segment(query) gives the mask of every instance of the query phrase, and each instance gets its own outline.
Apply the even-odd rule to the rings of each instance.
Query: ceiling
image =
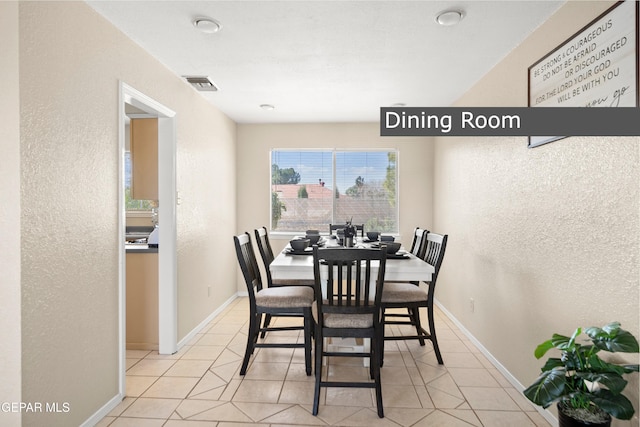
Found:
[[[286,1],[87,1],[89,5],[176,74],[209,76],[220,90],[200,94],[238,123],[332,122],[378,122],[380,107],[401,103],[407,106],[426,107],[449,106],[559,8],[564,1]],[[215,34],[205,34],[196,29],[191,21],[198,17],[210,17],[220,22],[223,28]],[[456,26],[440,26],[434,19],[439,13],[448,10],[462,11],[464,19]],[[263,110],[261,104],[273,104],[274,110]]]

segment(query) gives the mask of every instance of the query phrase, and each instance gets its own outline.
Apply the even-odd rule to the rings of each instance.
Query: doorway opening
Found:
[[[148,117],[156,117],[158,122],[158,201],[161,208],[158,213],[159,232],[158,270],[158,353],[163,354],[174,354],[177,350],[177,264],[176,201],[176,159],[175,112],[123,82],[120,82],[119,119],[119,209],[118,213],[119,231],[119,343],[120,369],[119,392],[124,397],[125,391],[126,369],[126,264],[125,235],[126,231],[125,198],[125,136],[126,106],[132,107]]]

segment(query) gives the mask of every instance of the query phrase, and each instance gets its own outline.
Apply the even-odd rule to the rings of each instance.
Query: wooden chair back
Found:
[[[332,235],[334,231],[345,228],[345,224],[329,224],[329,234]],[[355,224],[356,230],[360,233],[360,237],[364,237],[364,224]]]
[[[272,286],[272,279],[270,270],[269,265],[274,261],[274,256],[272,248],[269,240],[268,233],[266,227],[261,227],[261,228],[254,230],[254,232],[258,248],[264,265],[265,271],[267,278],[267,282],[268,286]]]
[[[412,254],[419,258],[424,259],[424,255],[426,248],[427,241],[426,237],[429,231],[418,227],[414,231],[413,239],[410,251]]]
[[[323,313],[360,314],[372,314],[376,325],[379,320],[379,316],[374,314],[379,313],[386,265],[386,248],[374,249],[350,248],[329,248],[321,249],[314,245],[314,274],[316,290],[316,295],[322,295],[322,280],[326,279],[326,296],[322,298],[317,298],[319,323],[322,328]],[[326,267],[326,278],[322,276],[320,269]],[[377,275],[374,274],[376,263],[377,265]],[[372,290],[372,283],[376,284]]]
[[[429,232],[426,239],[426,245],[423,260],[433,266],[435,270],[430,283],[435,283],[439,271],[442,263],[446,248],[448,237],[448,235],[443,235],[435,233]]]
[[[243,235],[234,236],[234,243],[239,264],[243,274],[251,304],[255,306],[255,293],[259,292],[262,288],[262,282],[260,273],[249,233],[245,232]]]

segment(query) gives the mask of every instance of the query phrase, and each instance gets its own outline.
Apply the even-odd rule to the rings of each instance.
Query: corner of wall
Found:
[[[0,270],[2,272],[2,283],[0,287],[0,325],[0,341],[3,347],[2,363],[0,365],[0,401],[4,405],[0,414],[0,425],[21,425],[21,411],[5,411],[4,403],[18,403],[22,401],[22,353],[21,344],[22,324],[21,289],[20,186],[20,125],[19,74],[19,2],[0,2],[0,51],[3,57],[3,65],[0,69],[0,112],[4,122],[0,128],[0,147],[2,154],[0,158],[0,234]]]

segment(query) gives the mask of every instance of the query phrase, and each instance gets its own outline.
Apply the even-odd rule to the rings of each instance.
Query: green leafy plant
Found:
[[[307,189],[305,184],[304,186],[299,187],[298,192],[298,198],[309,198]]]
[[[538,360],[553,348],[560,350],[561,358],[550,357],[542,368],[542,373],[531,386],[524,390],[524,395],[534,403],[545,408],[557,400],[563,407],[573,408],[587,412],[594,412],[599,408],[613,417],[625,420],[630,419],[634,413],[633,405],[622,393],[627,384],[622,375],[639,371],[639,365],[619,365],[602,360],[598,355],[599,351],[631,353],[638,353],[639,349],[638,342],[632,334],[620,328],[620,323],[612,322],[600,328],[591,326],[583,331],[580,327],[569,337],[557,334],[537,347],[534,354]],[[583,332],[591,339],[582,344],[577,340]]]
[[[272,192],[272,199],[271,203],[272,207],[272,216],[271,214],[272,222],[272,229],[277,229],[277,225],[279,220],[280,220],[282,215],[282,211],[286,211],[286,205],[280,200],[278,195],[276,192]]]

